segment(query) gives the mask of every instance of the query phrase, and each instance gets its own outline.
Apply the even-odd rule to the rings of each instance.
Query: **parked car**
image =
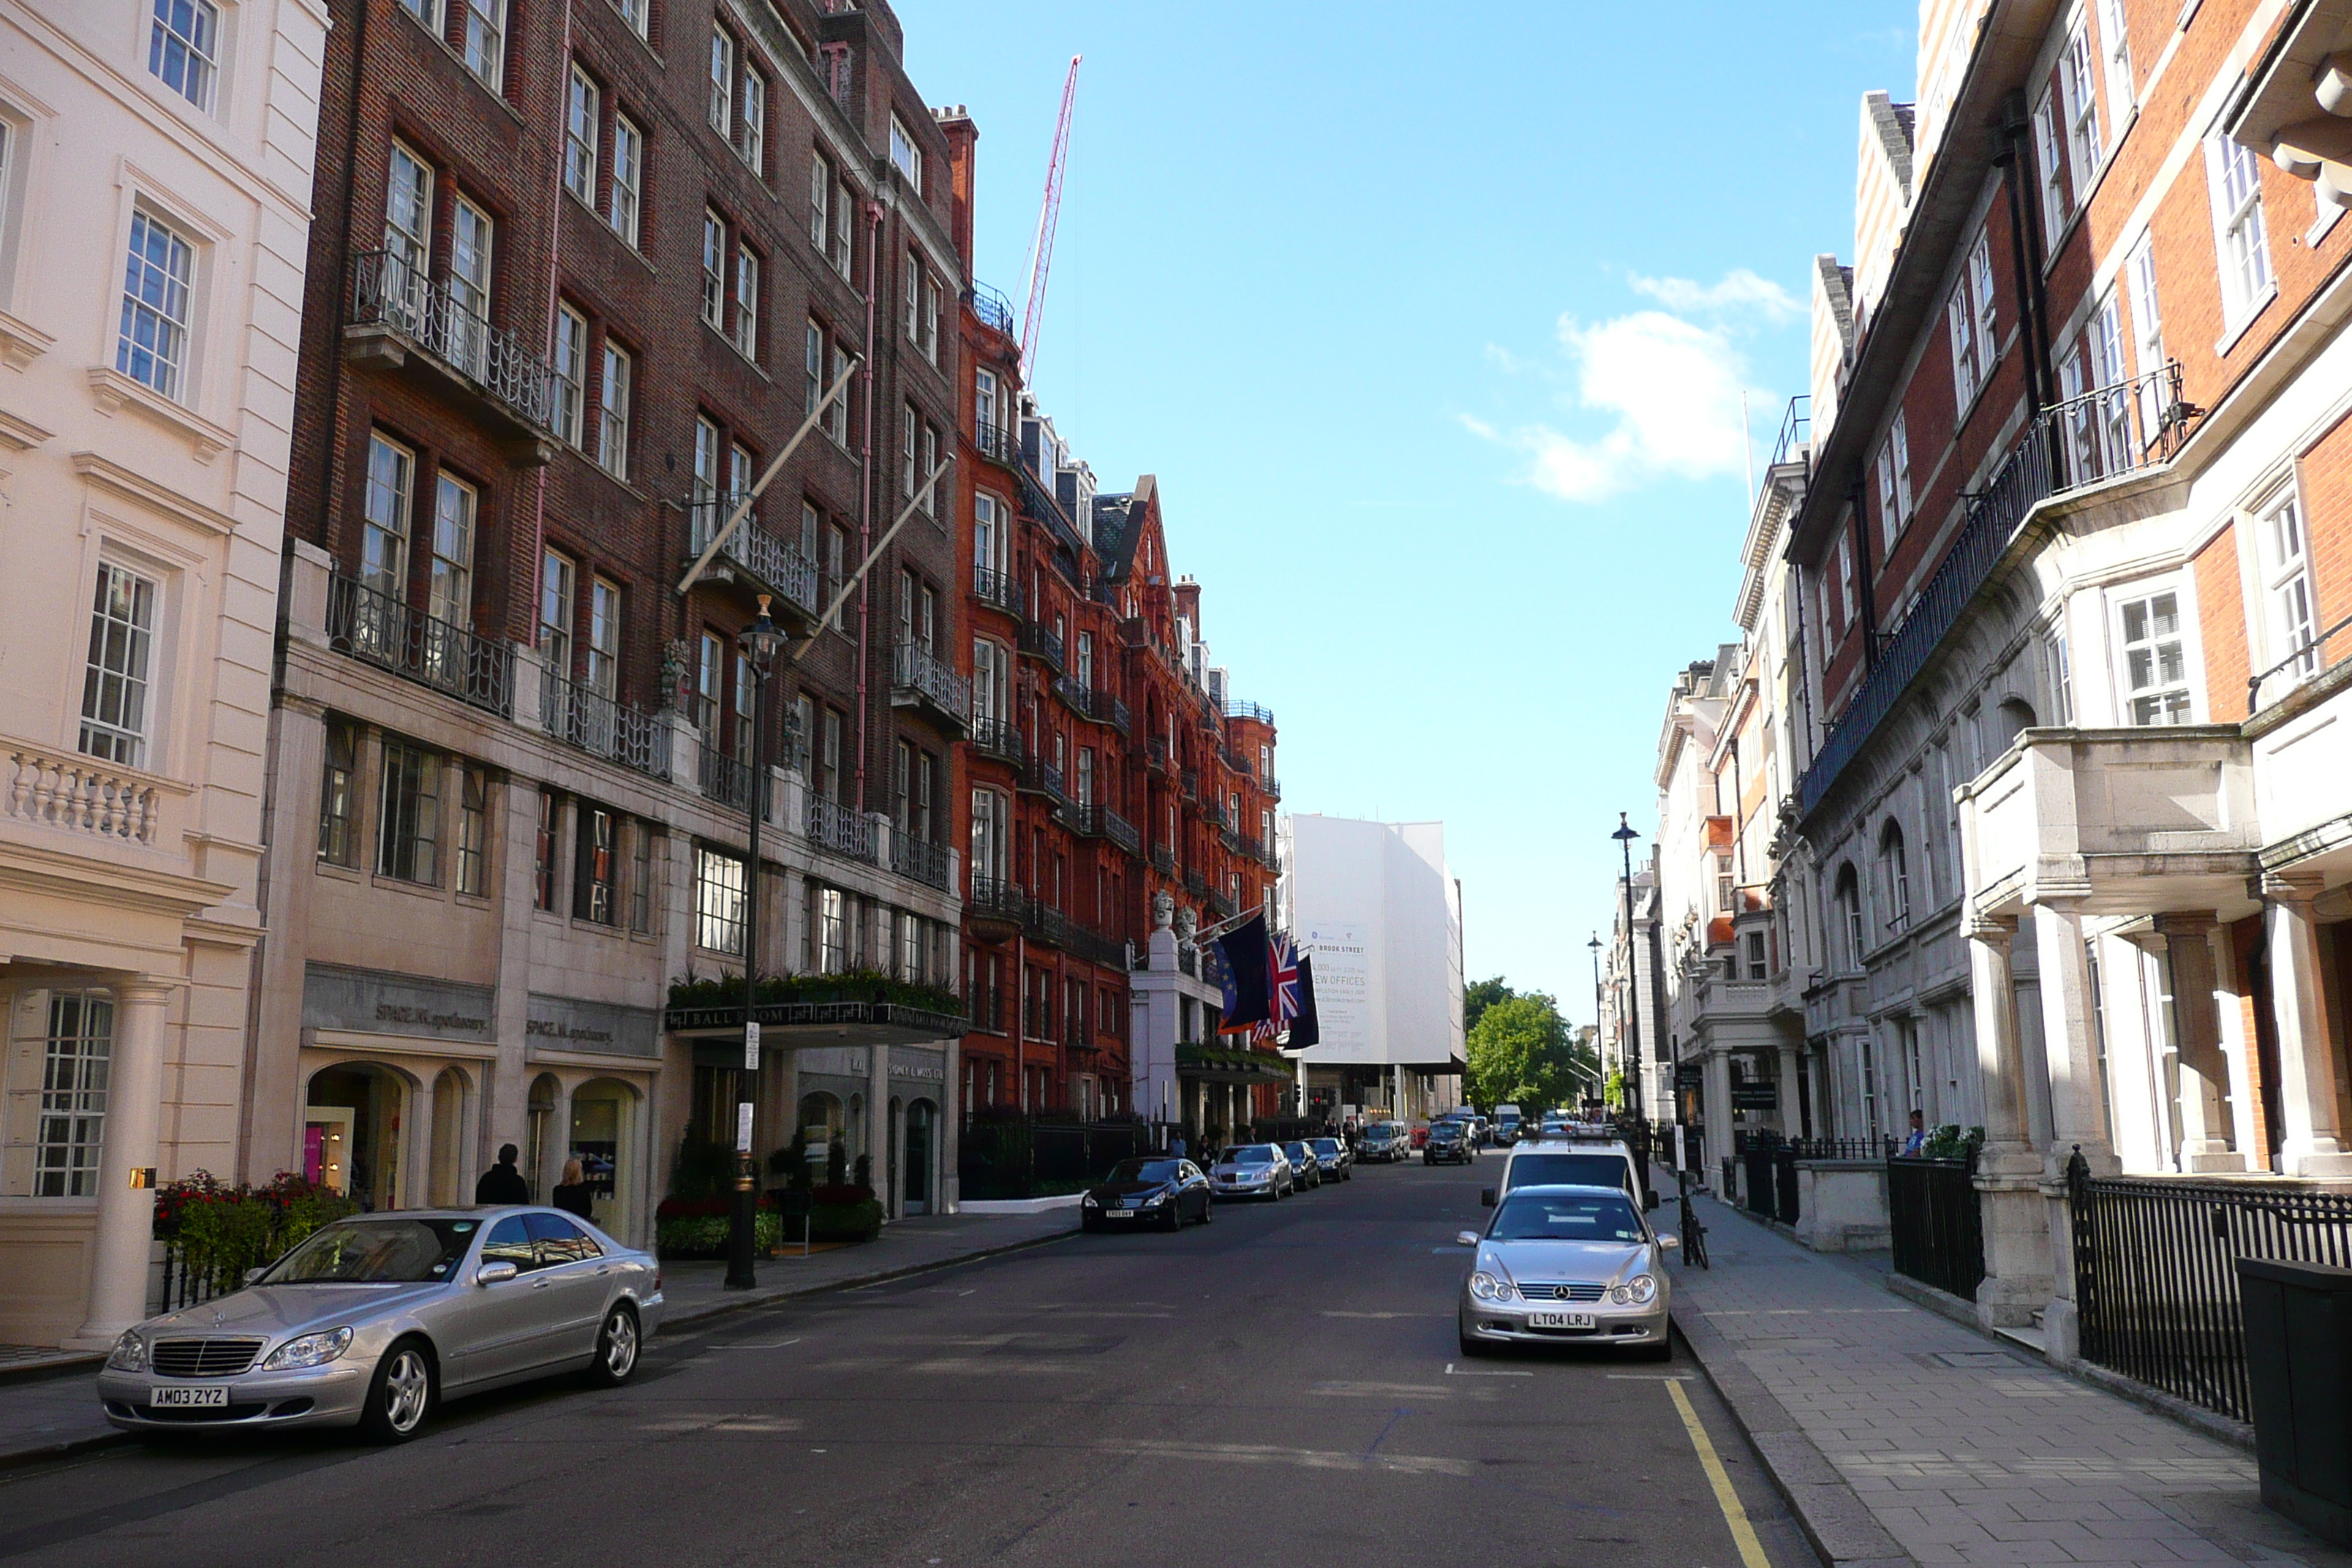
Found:
[[[1520,1108],[1515,1104],[1505,1103],[1496,1106],[1493,1121],[1496,1142],[1507,1145],[1517,1142],[1524,1121]]]
[[[1372,1124],[1359,1133],[1354,1158],[1360,1163],[1389,1163],[1408,1157],[1412,1145],[1409,1131],[1397,1122],[1384,1121]]]
[[[627,1382],[665,1308],[658,1261],[566,1213],[534,1207],[411,1211],[344,1218],[319,1229],[232,1294],[149,1320],[120,1335],[97,1382],[107,1421],[134,1434],[357,1426],[371,1441],[394,1443],[415,1436],[443,1398],[565,1372],[583,1372],[608,1387]]]
[[[1213,1196],[1208,1178],[1189,1160],[1168,1158],[1133,1158],[1118,1163],[1100,1184],[1086,1192],[1080,1203],[1082,1230],[1132,1229],[1149,1222],[1173,1232],[1190,1218],[1207,1223],[1212,1219]]]
[[[1454,1163],[1474,1163],[1476,1158],[1475,1149],[1471,1141],[1470,1126],[1465,1121],[1448,1119],[1432,1123],[1423,1151],[1424,1165],[1433,1165],[1441,1162]]]
[[[1324,1182],[1324,1170],[1314,1151],[1305,1140],[1293,1140],[1282,1145],[1282,1152],[1297,1173],[1298,1184],[1307,1189],[1318,1188]]]
[[[1614,1186],[1530,1185],[1508,1194],[1483,1232],[1462,1230],[1455,1240],[1476,1250],[1457,1298],[1458,1345],[1465,1355],[1483,1355],[1502,1343],[1601,1342],[1637,1351],[1645,1360],[1671,1359],[1668,1318],[1670,1280],[1664,1257],[1677,1248],[1678,1237],[1656,1234],[1626,1194]]]
[[[1485,1189],[1481,1198],[1489,1206],[1521,1186],[1567,1184],[1613,1186],[1624,1191],[1637,1203],[1652,1207],[1638,1162],[1629,1145],[1612,1133],[1594,1136],[1568,1136],[1523,1142],[1507,1152],[1498,1187]]]
[[[1236,1145],[1223,1151],[1210,1173],[1211,1190],[1214,1197],[1262,1197],[1272,1201],[1291,1195],[1296,1190],[1297,1173],[1280,1148],[1271,1143]]]
[[[1351,1180],[1354,1156],[1342,1141],[1327,1137],[1308,1141],[1308,1146],[1318,1161],[1319,1172],[1328,1178],[1341,1181]]]

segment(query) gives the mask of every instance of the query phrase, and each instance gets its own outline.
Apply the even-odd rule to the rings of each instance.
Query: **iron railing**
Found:
[[[721,547],[718,558],[738,566],[758,580],[759,584],[813,616],[823,613],[820,567],[798,550],[762,527],[748,515]],[[739,493],[685,502],[688,524],[688,554],[698,558],[742,499]]]
[[[377,250],[354,258],[351,317],[352,326],[387,328],[482,389],[518,416],[542,428],[553,427],[554,374],[547,361],[457,300],[446,280],[435,280],[396,253]]]
[[[331,574],[327,627],[331,647],[508,719],[513,712],[513,649],[428,615],[386,593],[338,574]]]
[[[1025,763],[1020,784],[1022,789],[1044,795],[1058,807],[1069,804],[1061,770],[1039,756],[1032,755]]]
[[[1166,773],[1170,766],[1170,751],[1168,742],[1163,738],[1155,736],[1147,738],[1144,746],[1146,764],[1149,771]]]
[[[975,280],[968,290],[967,300],[975,316],[982,324],[1010,338],[1015,334],[1013,312],[1009,301],[998,291],[987,285]]]
[[[1172,849],[1164,846],[1152,847],[1150,854],[1150,860],[1155,868],[1163,876],[1174,876],[1176,871],[1176,861]]]
[[[607,760],[665,781],[671,777],[668,729],[661,721],[550,670],[542,674],[541,724],[550,735]]]
[[[901,644],[893,649],[893,681],[896,690],[915,694],[941,710],[959,719],[969,713],[971,700],[971,683],[928,649],[914,644]]]
[[[983,458],[1003,467],[1018,468],[1022,462],[1019,437],[1016,430],[1003,426],[982,424],[974,426],[972,444]]]
[[[1258,703],[1228,697],[1223,703],[1223,715],[1227,718],[1250,720],[1271,726],[1276,721],[1271,709]]]
[[[1065,675],[1053,679],[1052,685],[1053,694],[1080,716],[1087,716],[1087,687],[1075,677]]]
[[[941,889],[949,888],[950,882],[949,851],[942,847],[920,840],[904,829],[895,829],[891,835],[891,869],[900,875]]]
[[[983,567],[975,567],[973,574],[973,594],[980,601],[1018,617],[1024,614],[1025,603],[1024,591],[1013,574]]]
[[[966,915],[990,916],[1015,921],[1024,921],[1027,917],[1028,898],[1017,886],[1003,879],[974,873],[970,879],[970,889],[963,908]]]
[[[1280,783],[1275,774],[1267,773],[1261,781],[1261,788],[1269,798],[1279,801],[1283,795]]]
[[[1810,394],[1799,394],[1790,399],[1774,447],[1770,466],[1777,467],[1803,454],[1810,444]]]
[[[2289,689],[2317,675],[2326,667],[2320,652],[2328,641],[2352,626],[2352,616],[2348,616],[2299,643],[2286,658],[2248,679],[2247,709],[2249,718],[2260,710],[2262,688],[2274,676],[2292,674]]]
[[[876,837],[871,821],[862,815],[822,795],[812,795],[807,801],[806,837],[814,844],[842,857],[877,864],[877,860]]]
[[[1893,1138],[1851,1137],[1847,1138],[1811,1137],[1789,1139],[1786,1144],[1799,1160],[1876,1161],[1896,1157],[1902,1141]]]
[[[724,753],[711,737],[705,735],[697,738],[697,782],[702,795],[710,801],[733,812],[748,814],[755,785],[753,771],[749,763]],[[762,794],[761,804],[761,821],[773,822],[775,808],[772,789]]]
[[[1108,839],[1130,855],[1140,855],[1139,836],[1136,827],[1115,811],[1100,803],[1076,806],[1073,826],[1082,835]]]
[[[1885,1163],[1894,1270],[1971,1302],[1985,1274],[1979,1198],[1974,1184],[1977,1154],[1973,1149],[1963,1159],[1888,1158]]]
[[[2200,411],[2180,401],[2180,368],[2175,361],[2146,375],[2071,398],[2034,416],[1986,488],[1968,498],[1966,522],[1942,563],[1897,626],[1883,634],[1877,658],[1828,733],[1799,784],[1800,808],[1808,815],[1817,807],[1916,678],[1990,574],[2030,511],[2045,499],[2170,460]]]
[[[1058,675],[1066,668],[1064,639],[1049,627],[1034,621],[1023,623],[1019,637],[1020,651],[1040,658]]]
[[[2092,1177],[2078,1150],[2068,1164],[2068,1191],[2081,1352],[2084,1359],[2241,1422],[2252,1420],[2237,1259],[2245,1258],[2352,1268],[2352,1194],[2275,1183],[2204,1182],[2174,1178]]]
[[[1014,722],[1005,719],[974,719],[971,725],[969,738],[973,750],[994,759],[1020,766],[1025,762],[1027,753],[1024,740]]]
[[[1230,826],[1230,819],[1225,805],[1212,794],[1202,801],[1200,815],[1202,821],[1209,826],[1223,828]]]
[[[1205,900],[1209,894],[1209,888],[1203,874],[1197,870],[1187,868],[1182,877],[1183,886],[1195,897]]]

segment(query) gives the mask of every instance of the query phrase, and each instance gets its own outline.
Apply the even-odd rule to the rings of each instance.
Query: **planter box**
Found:
[[[1892,1245],[1884,1161],[1801,1160],[1796,1163],[1799,1186],[1799,1217],[1792,1230],[1796,1240],[1814,1251],[1827,1252],[1881,1249]]]

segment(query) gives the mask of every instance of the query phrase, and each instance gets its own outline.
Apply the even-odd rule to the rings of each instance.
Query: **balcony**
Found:
[[[1165,847],[1154,847],[1150,852],[1150,859],[1153,866],[1161,875],[1173,878],[1176,873],[1176,861],[1172,849]]]
[[[1209,895],[1209,887],[1203,876],[1198,869],[1187,868],[1183,874],[1182,880],[1184,887],[1196,898],[1206,900]]]
[[[1139,836],[1135,826],[1107,805],[1095,804],[1076,806],[1072,815],[1072,826],[1082,836],[1107,839],[1132,857],[1141,854]]]
[[[966,920],[980,941],[999,942],[1009,939],[1019,931],[1027,919],[1028,899],[1018,887],[1003,879],[976,873],[970,879],[970,890],[962,910]]]
[[[2048,501],[2168,464],[2202,411],[2181,401],[2179,365],[2173,362],[2139,378],[2088,392],[2036,415],[1987,486],[1970,498],[1965,523],[1943,562],[1899,625],[1882,636],[1879,653],[1853,694],[1832,723],[1798,786],[1801,812],[1812,813],[1917,677],[2037,509]]]
[[[1155,736],[1147,739],[1144,743],[1145,762],[1149,772],[1165,778],[1170,774],[1170,749],[1166,739]]]
[[[1224,848],[1230,852],[1238,853],[1242,847],[1242,837],[1230,827],[1220,828],[1218,837]]]
[[[1039,658],[1059,677],[1066,668],[1063,638],[1044,625],[1032,621],[1023,623],[1019,636],[1019,647],[1022,653]]]
[[[1004,468],[1018,470],[1022,465],[1020,442],[1017,430],[999,425],[975,425],[971,445],[983,458]]]
[[[1199,779],[1197,770],[1188,767],[1180,770],[1180,787],[1182,797],[1188,801],[1197,800],[1199,794]]]
[[[1202,801],[1200,810],[1201,818],[1207,826],[1223,829],[1232,826],[1225,805],[1212,795]]]
[[[1231,919],[1236,912],[1236,907],[1234,901],[1223,894],[1213,891],[1206,895],[1205,903],[1211,913],[1219,921]]]
[[[974,281],[966,294],[966,303],[981,324],[1008,338],[1016,336],[1013,308],[1001,293],[987,285]]]
[[[0,816],[121,845],[132,845],[184,855],[188,786],[77,752],[53,751],[26,742],[0,742]]]
[[[992,718],[976,719],[972,721],[969,733],[971,746],[976,753],[1017,767],[1024,765],[1027,755],[1024,742],[1014,723],[1009,720]]]
[[[755,783],[753,770],[749,763],[724,753],[708,735],[697,738],[698,785],[704,797],[734,814],[748,815]],[[773,823],[775,807],[772,788],[761,799],[761,821]]]
[[[1107,724],[1122,736],[1129,735],[1131,729],[1131,716],[1124,701],[1107,689],[1083,690],[1078,710],[1096,722]]]
[[[353,258],[351,306],[344,332],[348,360],[393,371],[456,395],[495,432],[514,457],[529,465],[551,461],[555,380],[550,364],[512,334],[492,325],[456,298],[446,281],[431,280],[394,253],[377,251]]]
[[[1068,805],[1068,799],[1061,769],[1033,754],[1024,763],[1018,787],[1021,792],[1040,795],[1054,804],[1057,808]]]
[[[1124,943],[1117,942],[1046,904],[1043,900],[1031,900],[1024,926],[1034,941],[1097,964],[1124,969],[1128,959]]]
[[[1017,619],[1025,614],[1024,595],[1019,582],[1010,574],[976,566],[973,574],[973,595],[981,604],[999,610]]]
[[[2079,899],[2084,913],[2132,915],[2213,907],[2243,899],[2246,879],[2257,874],[2258,832],[2249,743],[2233,724],[2101,730],[2031,729],[1960,792],[1963,841],[1970,845],[1969,890],[1979,914],[2001,914],[2049,896]]]
[[[659,779],[670,778],[669,731],[661,721],[549,670],[542,677],[541,719],[547,734],[611,762]]]
[[[747,516],[713,559],[746,574],[756,591],[765,591],[813,624],[823,612],[821,573],[816,563]],[[684,508],[688,521],[688,556],[697,560],[740,501],[741,496],[723,496],[687,501]]]
[[[890,837],[890,868],[897,874],[943,890],[950,887],[950,855],[945,847],[920,840],[905,828],[895,828]]]
[[[807,801],[806,835],[812,844],[840,857],[873,864],[879,864],[873,823],[862,815],[821,795],[812,795]]]
[[[900,645],[893,650],[893,683],[890,697],[893,707],[910,707],[925,711],[933,721],[952,735],[961,735],[968,721],[971,699],[971,683],[929,650],[917,645]]]
[[[1087,689],[1075,678],[1066,675],[1056,678],[1052,684],[1053,694],[1080,717],[1087,717]]]
[[[1272,727],[1275,721],[1272,710],[1260,704],[1237,699],[1228,698],[1223,704],[1223,713],[1226,718],[1254,721]]]
[[[1255,771],[1255,764],[1242,752],[1232,746],[1220,746],[1220,754],[1226,766],[1243,777],[1254,777]]]
[[[447,622],[435,618],[389,595],[337,574],[330,576],[327,626],[331,647],[506,719],[513,714],[513,649],[509,646],[493,642]]]
[[[1260,781],[1260,787],[1269,798],[1278,801],[1282,798],[1282,790],[1278,779],[1269,772]]]

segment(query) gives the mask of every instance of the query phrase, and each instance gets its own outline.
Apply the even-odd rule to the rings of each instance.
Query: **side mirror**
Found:
[[[1457,1245],[1468,1247],[1475,1247],[1481,1239],[1478,1232],[1469,1230],[1459,1231],[1454,1238]]]
[[[498,1261],[484,1265],[476,1272],[475,1282],[478,1286],[485,1287],[514,1280],[519,1275],[518,1265],[510,1261]]]
[[[1493,1208],[1496,1204],[1496,1190],[1491,1187],[1482,1188],[1481,1194],[1481,1202],[1483,1206]]]
[[[247,1268],[242,1275],[241,1283],[247,1286],[252,1285],[267,1272],[267,1266]]]
[[[1650,1192],[1646,1196],[1644,1205],[1645,1212],[1657,1209],[1661,1205],[1661,1199],[1655,1192]]]
[[[1679,1237],[1673,1234],[1662,1234],[1656,1237],[1656,1244],[1661,1251],[1671,1252],[1679,1250]]]

